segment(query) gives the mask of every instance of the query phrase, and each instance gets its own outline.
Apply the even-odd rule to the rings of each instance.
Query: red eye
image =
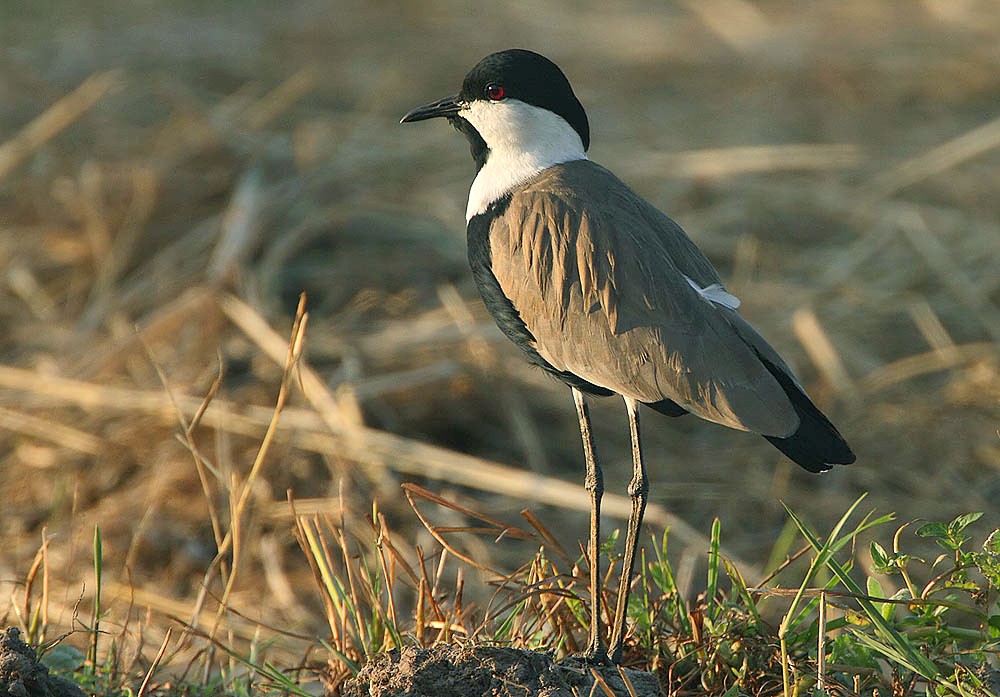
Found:
[[[503,99],[505,95],[505,91],[502,86],[495,84],[489,84],[485,90],[486,96],[493,101],[498,101]]]

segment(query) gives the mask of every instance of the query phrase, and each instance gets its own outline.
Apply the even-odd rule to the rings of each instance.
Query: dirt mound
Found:
[[[0,634],[0,695],[9,695],[13,697],[85,697],[85,693],[77,686],[68,680],[58,677],[49,675],[48,668],[39,661],[36,652],[21,639],[19,629],[10,626]]]
[[[340,693],[344,697],[468,697],[472,695],[487,697],[570,697],[593,694],[592,688],[595,680],[588,666],[572,658],[557,664],[549,654],[502,647],[440,645],[426,649],[410,647],[377,656],[362,669],[358,676],[344,684]],[[657,679],[652,674],[624,669],[635,695],[639,697],[660,697],[661,693]],[[598,673],[615,695],[628,696],[629,691],[614,666],[597,667]],[[596,694],[605,694],[599,686]]]

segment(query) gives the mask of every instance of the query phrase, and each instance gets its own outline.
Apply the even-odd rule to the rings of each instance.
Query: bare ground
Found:
[[[466,697],[470,695],[490,697],[574,697],[598,693],[620,697],[659,697],[661,693],[659,681],[651,674],[624,668],[624,680],[616,668],[608,666],[593,667],[571,659],[556,664],[551,655],[503,647],[439,645],[428,649],[410,647],[382,654],[367,664],[357,677],[347,682],[338,693],[345,697]]]
[[[16,697],[84,697],[85,692],[67,679],[50,675],[48,668],[39,661],[35,650],[23,642],[18,628],[5,628],[0,635],[0,694]]]

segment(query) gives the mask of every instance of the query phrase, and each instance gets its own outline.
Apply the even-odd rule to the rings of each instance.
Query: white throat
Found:
[[[538,173],[556,164],[587,158],[580,136],[563,118],[548,110],[514,99],[508,99],[500,102],[474,101],[463,108],[459,114],[473,125],[487,145],[490,151],[486,163],[479,171],[471,187],[466,216],[467,221],[486,210],[489,205]]]

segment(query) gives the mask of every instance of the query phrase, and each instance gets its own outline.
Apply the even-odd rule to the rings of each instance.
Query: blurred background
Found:
[[[406,548],[429,540],[400,491],[407,480],[515,526],[528,506],[573,550],[587,529],[579,436],[569,390],[526,365],[481,307],[465,262],[464,209],[474,169],[465,140],[442,122],[398,126],[404,111],[457,90],[467,69],[491,51],[518,46],[542,52],[563,67],[591,118],[592,156],[676,219],[714,262],[747,316],[787,359],[857,452],[858,464],[818,477],[801,472],[763,440],[690,418],[669,419],[650,413],[644,421],[654,532],[671,523],[688,591],[713,517],[722,521],[723,545],[750,568],[763,569],[781,549],[785,501],[822,531],[864,491],[863,508],[897,512],[901,521],[985,511],[990,529],[1000,522],[1000,5],[990,0],[729,0],[501,2],[225,2],[100,0],[86,3],[8,1],[0,9],[0,552],[1,616],[14,623],[25,576],[45,535],[53,574],[52,621],[69,626],[77,599],[90,593],[90,540],[100,524],[108,577],[119,583],[119,602],[187,619],[217,545],[212,515],[231,508],[256,456],[276,398],[298,294],[307,293],[306,359],[318,381],[293,390],[274,443],[249,491],[242,570],[229,603],[250,618],[321,634],[323,630],[306,565],[292,537],[287,490],[309,510],[341,515],[362,534],[374,498]],[[608,398],[592,407],[609,491],[623,496],[629,475],[627,427],[621,401]],[[534,544],[465,535],[454,543],[477,558],[508,570],[530,558]],[[624,501],[608,499],[605,530],[620,527]],[[221,372],[221,383],[195,429],[189,425]],[[470,524],[452,510],[429,511],[442,524]],[[150,642],[158,645],[165,621],[150,621]]]

